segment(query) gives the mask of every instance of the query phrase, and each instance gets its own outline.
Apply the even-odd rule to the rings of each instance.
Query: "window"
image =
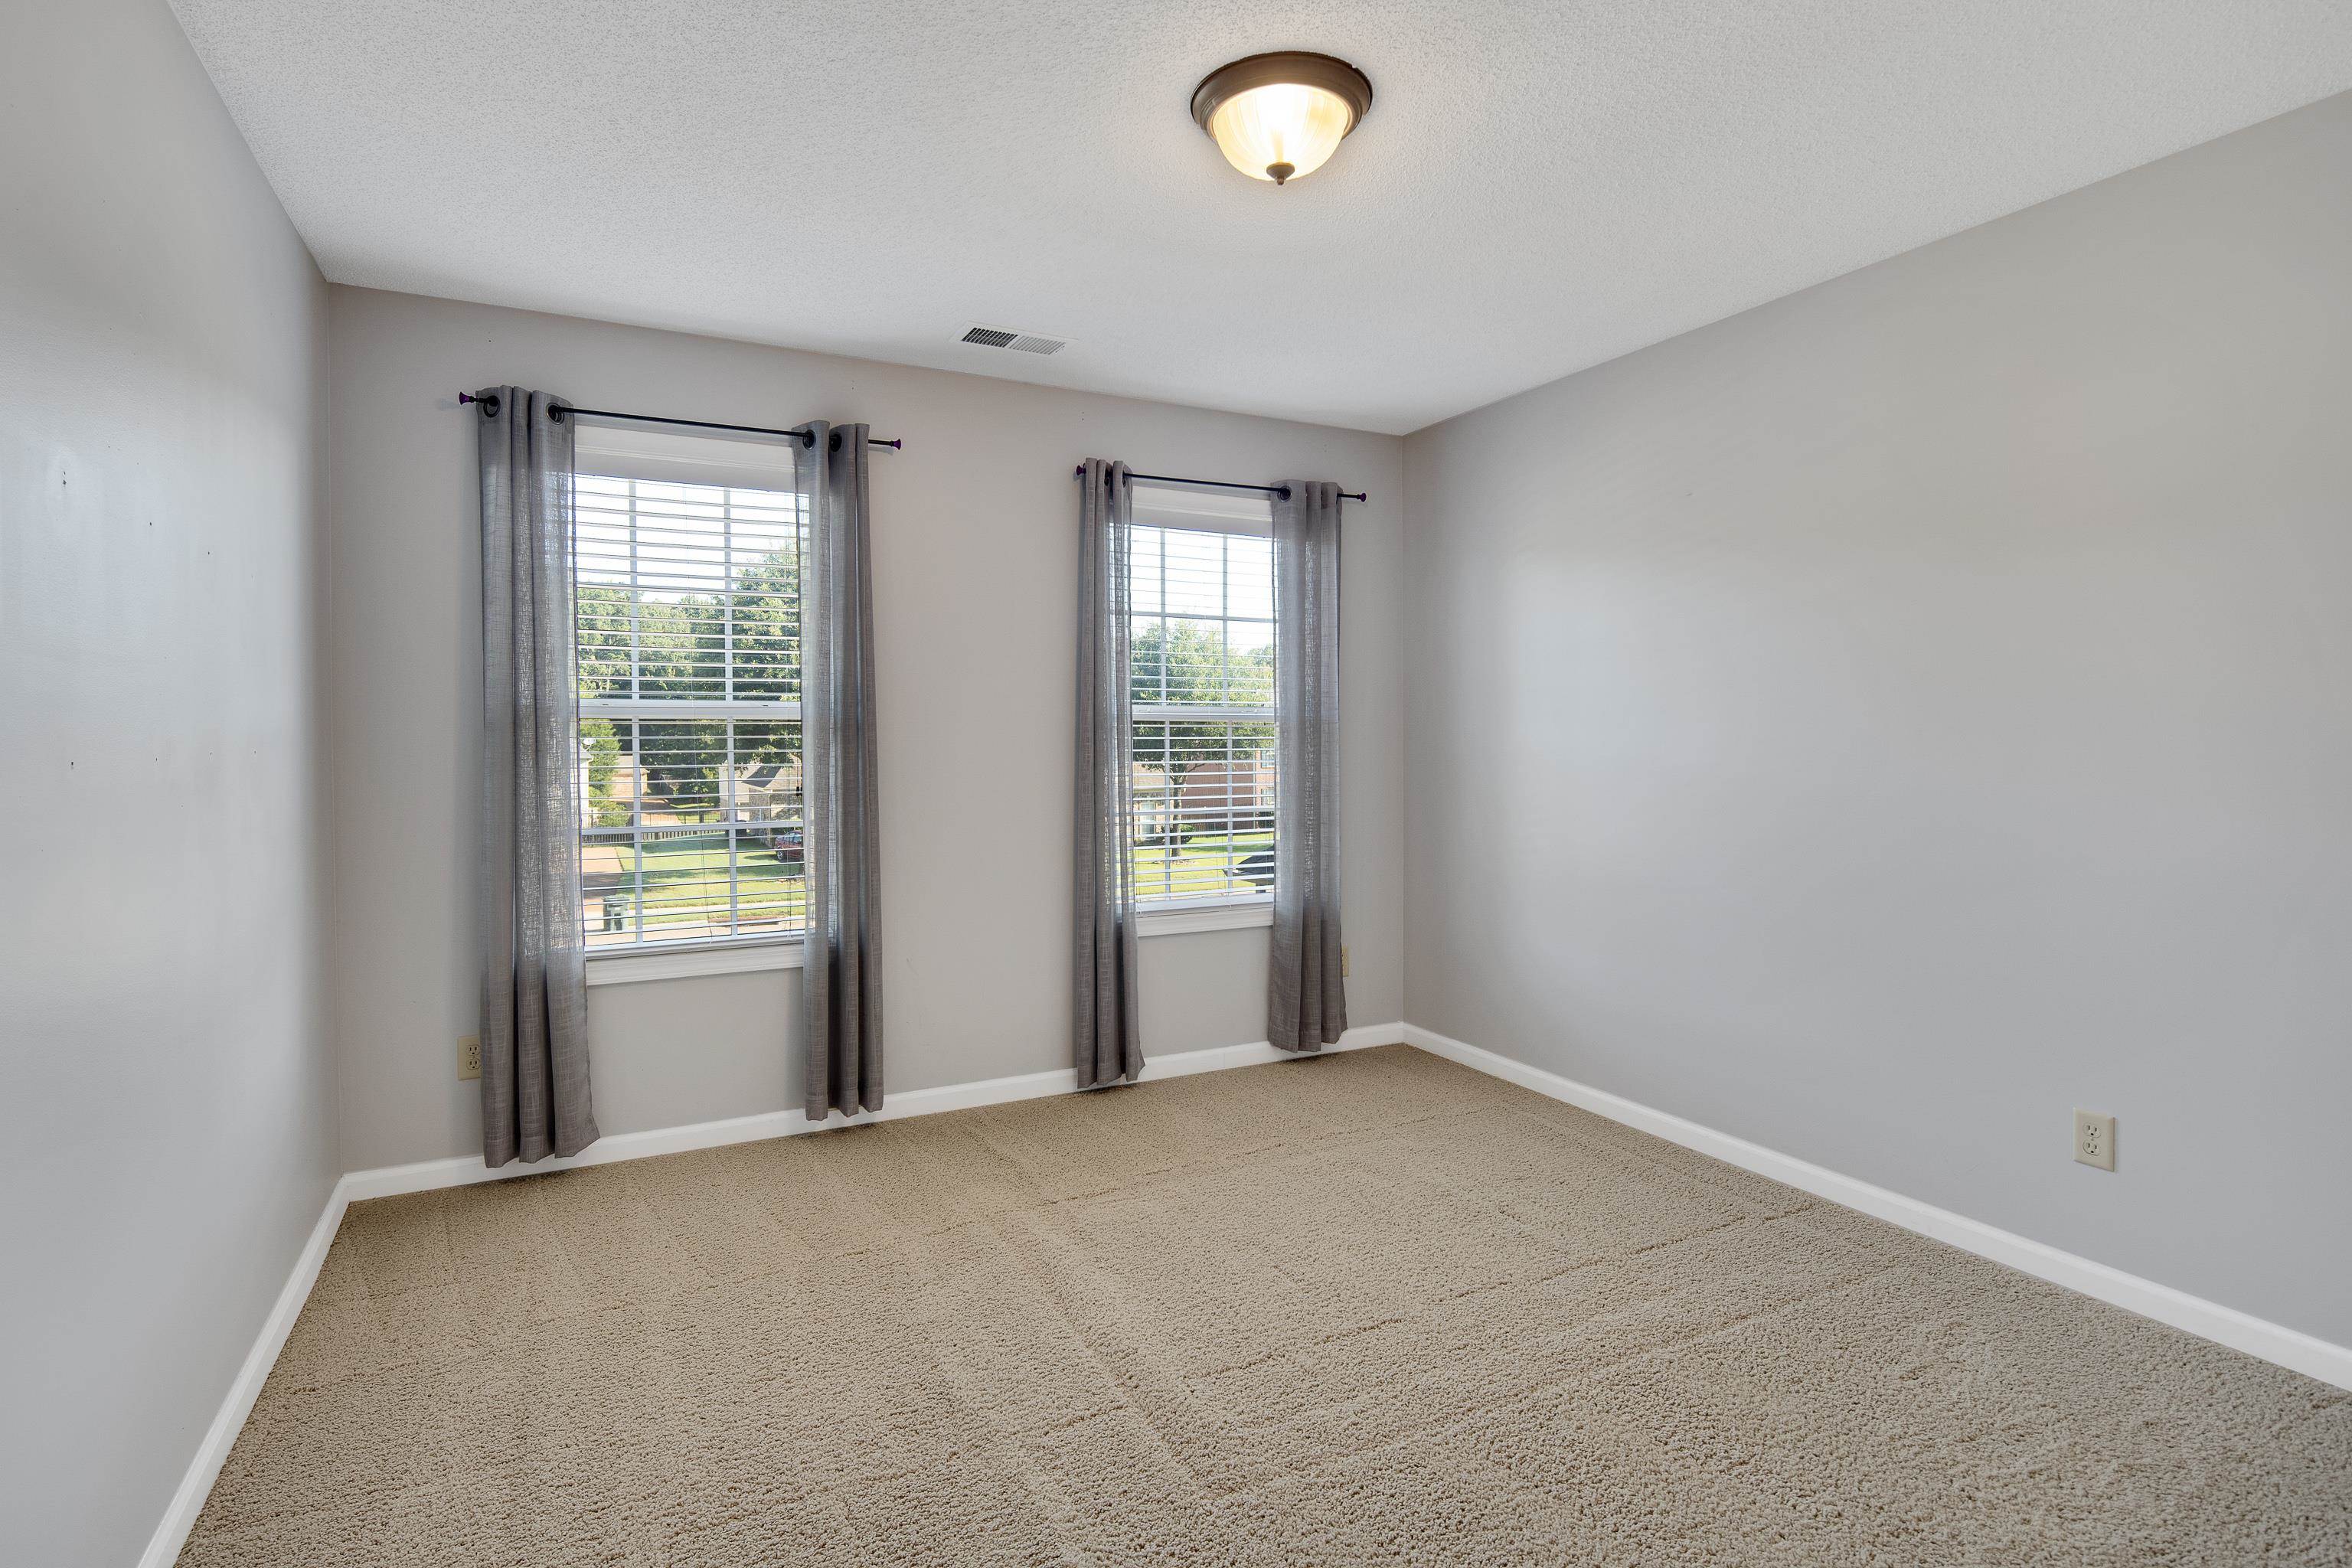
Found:
[[[583,925],[589,952],[780,939],[801,931],[804,908],[801,783],[799,570],[805,521],[787,447],[583,426],[578,439],[575,525]]]
[[[1274,711],[1275,616],[1270,504],[1264,497],[1207,494],[1137,486],[1130,572],[1134,753],[1132,842],[1139,904],[1160,910],[1270,900],[1273,881],[1276,772]]]

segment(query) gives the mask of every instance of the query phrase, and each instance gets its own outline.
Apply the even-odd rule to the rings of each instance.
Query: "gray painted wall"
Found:
[[[455,1078],[455,1038],[474,1029],[473,808],[479,680],[475,425],[454,394],[500,381],[548,389],[586,405],[753,424],[862,419],[908,445],[872,462],[883,784],[887,1027],[890,1088],[901,1090],[1066,1067],[1076,512],[1070,468],[1086,455],[1120,458],[1149,472],[1250,479],[1329,476],[1372,495],[1347,516],[1345,867],[1352,1017],[1395,1022],[1402,1008],[1401,439],[414,297],[334,288],[331,656],[334,1018],[342,1059],[344,1159],[356,1169],[478,1152],[476,1088]],[[794,973],[773,973],[595,987],[590,995],[599,1122],[607,1133],[746,1115],[798,1105]],[[1150,938],[1144,961],[1146,1047],[1157,1052],[1262,1039],[1265,934],[1257,930]],[[969,656],[983,641],[1009,661],[992,670]]]
[[[1410,437],[1406,1012],[1412,1022],[2337,1342],[2352,1342],[2352,1144],[2340,1121],[2352,1095],[2352,97],[2271,121]],[[2119,1116],[2116,1174],[2070,1163],[2074,1106]]]
[[[0,1558],[48,1568],[127,1564],[142,1551],[319,1215],[335,1173],[331,1075],[319,980],[317,608],[320,594],[326,289],[165,6],[150,0],[78,0],[72,5],[11,4],[0,26],[0,818],[13,825],[0,888]]]

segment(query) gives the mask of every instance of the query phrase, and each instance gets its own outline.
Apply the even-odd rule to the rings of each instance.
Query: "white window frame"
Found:
[[[1270,500],[1263,495],[1215,487],[1193,487],[1176,480],[1134,484],[1132,521],[1134,526],[1270,539],[1272,531]],[[1138,933],[1145,937],[1272,926],[1273,893],[1270,889],[1247,893],[1231,892],[1192,898],[1139,900]],[[1205,706],[1136,703],[1132,721],[1217,721],[1276,723],[1274,707]],[[1278,647],[1280,634],[1277,616],[1276,633]],[[1281,789],[1277,762],[1276,792]]]
[[[576,423],[574,471],[595,476],[796,493],[796,457],[788,438],[723,437],[580,416]],[[585,969],[588,985],[802,968],[805,934],[795,932],[691,938],[607,950],[588,949]],[[578,703],[579,719],[702,720],[739,719],[764,722],[800,721],[801,701],[695,699],[600,699]]]

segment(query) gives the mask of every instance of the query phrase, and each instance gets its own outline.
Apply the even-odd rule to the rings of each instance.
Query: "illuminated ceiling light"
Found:
[[[1211,73],[1197,87],[1190,102],[1193,118],[1214,141],[1233,166],[1250,177],[1280,184],[1319,169],[1360,121],[1371,103],[1372,90],[1367,77],[1345,61],[1322,54],[1288,51],[1256,55],[1231,62]]]

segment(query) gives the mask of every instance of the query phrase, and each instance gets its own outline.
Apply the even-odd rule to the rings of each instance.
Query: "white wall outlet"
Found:
[[[2113,1116],[2076,1110],[2074,1113],[2074,1158],[2079,1163],[2110,1172],[2116,1170],[2116,1120]]]
[[[459,1038],[457,1043],[458,1067],[457,1078],[462,1081],[478,1079],[481,1075],[481,1056],[478,1037],[469,1035]]]

